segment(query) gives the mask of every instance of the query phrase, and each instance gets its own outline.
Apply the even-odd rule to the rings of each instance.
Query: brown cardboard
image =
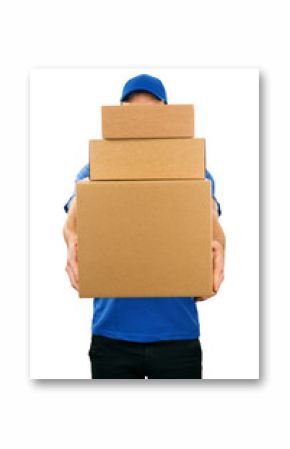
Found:
[[[102,136],[106,139],[141,138],[190,138],[194,137],[194,110],[193,105],[168,105],[162,104],[147,105],[136,104],[113,106],[102,106]]]
[[[210,180],[170,180],[150,181],[87,181],[77,184],[77,208],[78,254],[80,288],[79,293],[80,297],[152,297],[203,296],[212,294],[212,260],[211,255],[212,221],[210,202],[211,198]]]
[[[90,180],[153,179],[181,179],[185,178],[198,179],[203,179],[205,175],[205,139],[134,139],[132,140],[91,140],[89,145],[90,151]]]

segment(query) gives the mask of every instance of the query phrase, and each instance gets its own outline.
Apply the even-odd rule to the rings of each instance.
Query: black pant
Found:
[[[89,352],[89,356],[91,361],[91,367],[92,379],[128,379],[136,378],[141,379],[146,377],[154,379],[202,379],[202,351],[199,339],[174,340],[170,340],[146,343],[133,342],[114,339],[102,336],[93,335]]]

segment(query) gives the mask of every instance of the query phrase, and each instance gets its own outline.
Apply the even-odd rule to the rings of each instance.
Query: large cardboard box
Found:
[[[210,180],[168,180],[138,181],[87,181],[77,184],[77,208],[78,254],[80,286],[79,293],[80,297],[180,297],[212,295],[212,267],[211,244],[212,237],[211,192]]]
[[[132,140],[91,140],[89,146],[90,152],[89,156],[90,160],[90,180],[143,179],[180,179],[184,178],[199,179],[203,179],[205,175],[205,139],[134,139]]]
[[[102,106],[102,136],[106,139],[141,138],[190,138],[194,137],[194,110],[193,105],[173,105],[157,104],[151,105],[129,104],[131,105],[111,106]]]

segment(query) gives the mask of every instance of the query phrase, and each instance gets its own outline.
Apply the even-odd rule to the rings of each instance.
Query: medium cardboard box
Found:
[[[134,139],[132,140],[91,140],[89,144],[90,174],[90,180],[147,179],[180,179],[184,178],[199,179],[203,179],[205,175],[205,139]]]
[[[172,105],[158,104],[150,105],[130,104],[132,105],[106,106],[102,106],[102,136],[106,139],[141,138],[190,138],[194,137],[194,110],[193,105]]]
[[[211,295],[213,282],[212,273],[211,241],[212,237],[211,192],[210,180],[162,180],[146,181],[86,181],[77,184],[77,208],[78,254],[80,287],[79,292],[80,297],[186,297]]]

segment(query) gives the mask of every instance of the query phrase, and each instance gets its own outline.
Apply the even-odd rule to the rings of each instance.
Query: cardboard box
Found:
[[[198,179],[203,179],[205,175],[205,139],[134,139],[132,140],[91,140],[89,145],[90,153],[90,180],[155,179],[181,179],[185,178]]]
[[[87,181],[77,184],[77,209],[78,253],[80,288],[79,293],[80,297],[187,297],[208,295],[212,294],[212,267],[211,244],[212,236],[211,191],[210,180],[174,180],[166,181],[155,181]]]
[[[172,105],[158,104],[150,105],[130,104],[132,105],[110,106],[102,106],[102,136],[106,139],[141,138],[190,138],[194,137],[194,110],[193,105]]]

